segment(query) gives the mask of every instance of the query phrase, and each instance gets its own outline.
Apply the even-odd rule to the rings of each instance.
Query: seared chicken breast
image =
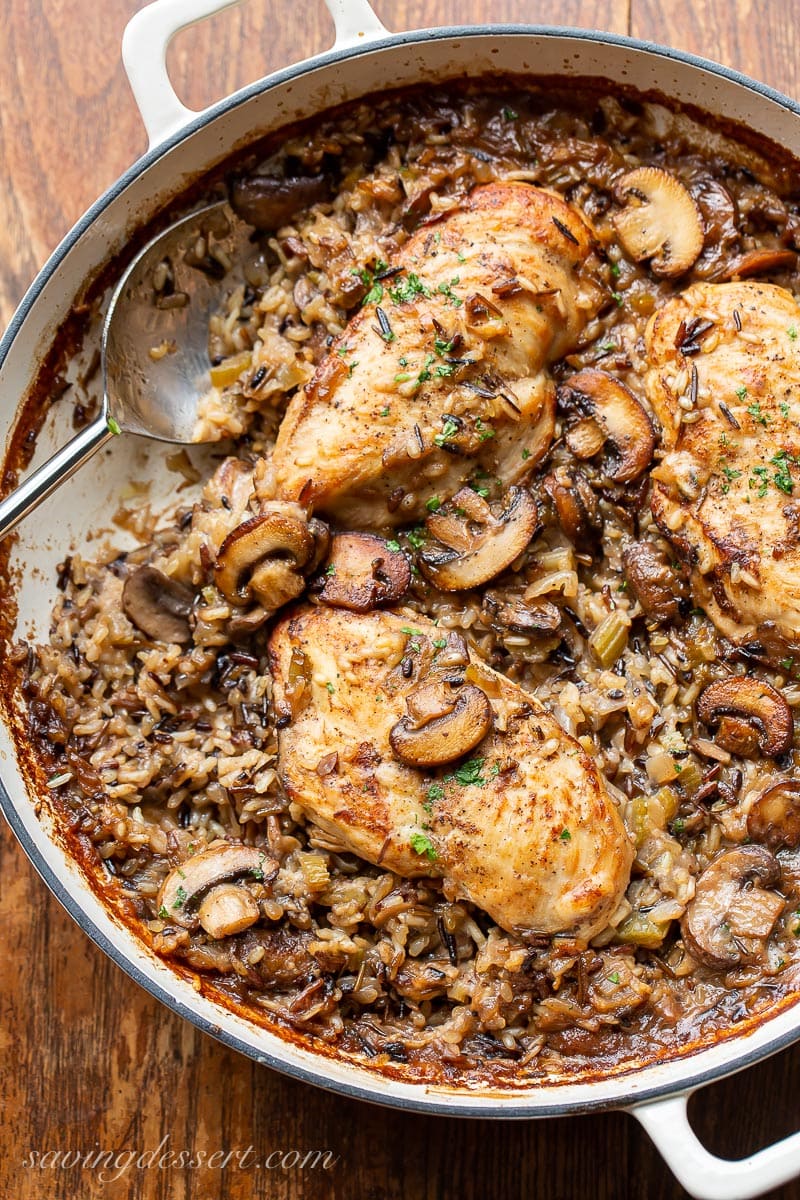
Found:
[[[405,524],[425,513],[425,502],[434,495],[451,496],[480,469],[510,485],[524,477],[549,449],[554,427],[554,388],[546,367],[574,347],[603,294],[586,268],[593,246],[592,233],[582,217],[560,197],[521,182],[501,182],[478,187],[456,209],[417,230],[373,287],[366,302],[318,368],[311,382],[290,403],[279,433],[272,462],[274,493],[360,529]]]
[[[533,697],[471,656],[462,641],[412,612],[357,614],[306,605],[281,619],[271,635],[270,648],[279,731],[279,774],[289,796],[314,823],[359,857],[405,876],[443,876],[450,891],[478,905],[507,931],[551,934],[568,931],[588,939],[606,926],[627,887],[634,850],[594,762]],[[450,761],[442,763],[441,747],[450,736]]]
[[[737,642],[760,641],[770,654],[800,645],[800,479],[796,458],[800,453],[800,307],[790,292],[769,283],[742,282],[723,284],[697,284],[669,302],[653,316],[647,331],[647,394],[662,425],[666,455],[653,473],[652,508],[658,524],[690,568],[694,596],[723,634]]]

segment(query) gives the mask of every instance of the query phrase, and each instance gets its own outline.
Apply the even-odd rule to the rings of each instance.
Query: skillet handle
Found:
[[[189,123],[197,114],[180,101],[171,84],[166,66],[166,52],[171,39],[178,31],[237,4],[242,0],[156,0],[133,15],[124,32],[122,42],[123,63],[152,148]],[[333,49],[340,50],[385,36],[388,32],[377,17],[367,0],[324,0],[335,24],[336,37]]]
[[[707,1151],[693,1131],[688,1121],[687,1106],[691,1092],[677,1097],[631,1106],[626,1110],[639,1121],[678,1180],[695,1200],[749,1200],[781,1185],[800,1175],[800,1131],[741,1160],[724,1160]]]

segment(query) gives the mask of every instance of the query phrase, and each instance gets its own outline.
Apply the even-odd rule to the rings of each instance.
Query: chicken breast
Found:
[[[318,368],[311,382],[290,403],[279,433],[272,463],[275,492],[360,529],[404,524],[424,514],[428,498],[453,494],[480,469],[510,485],[524,477],[549,449],[554,427],[554,389],[546,367],[574,347],[603,294],[591,275],[593,236],[583,218],[560,197],[521,182],[504,182],[478,187],[454,210],[416,231]]]
[[[586,939],[603,929],[626,891],[633,855],[631,842],[593,761],[531,696],[457,647],[434,624],[411,613],[374,612],[364,615],[308,605],[281,619],[271,635],[270,649],[276,707],[285,725],[279,732],[279,770],[284,789],[310,820],[362,858],[405,876],[438,876],[447,879],[451,890],[479,906],[507,931],[551,934],[568,931]],[[413,699],[433,680],[459,691],[459,680],[489,703],[485,736],[457,760],[438,767],[413,766],[397,757],[397,727],[414,709]]]
[[[800,453],[800,307],[789,292],[772,284],[740,282],[724,284],[696,284],[668,303],[652,317],[647,333],[647,394],[662,425],[666,455],[653,473],[652,509],[658,523],[690,569],[694,596],[724,635],[739,643],[759,641],[767,653],[780,654],[800,645],[800,512],[797,457]]]

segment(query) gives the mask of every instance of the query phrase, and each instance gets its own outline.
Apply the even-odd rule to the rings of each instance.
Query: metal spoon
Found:
[[[240,274],[252,230],[236,218],[225,201],[207,207],[179,221],[150,241],[131,263],[113,293],[103,327],[102,354],[103,402],[98,416],[0,503],[0,540],[111,438],[122,432],[140,434],[171,443],[193,443],[199,398],[209,389],[208,318],[220,305],[222,277],[232,287]],[[156,270],[164,274],[166,262],[172,278],[167,287],[156,291]]]

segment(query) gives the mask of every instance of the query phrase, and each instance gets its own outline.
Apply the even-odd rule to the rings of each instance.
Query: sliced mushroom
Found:
[[[198,912],[199,923],[211,937],[217,939],[231,936],[248,928],[259,919],[260,914],[258,905],[251,893],[241,886],[231,883],[223,883],[211,889],[199,905]]]
[[[320,589],[320,598],[329,605],[359,612],[367,612],[382,605],[396,602],[406,592],[411,580],[410,562],[401,551],[390,550],[385,540],[375,535],[364,533],[343,533],[334,535],[328,564],[317,585]]]
[[[444,677],[439,677],[426,682],[409,694],[406,701],[408,714],[394,725],[390,732],[390,743],[395,754],[401,761],[416,766],[434,766],[454,761],[475,748],[491,730],[493,717],[491,705],[485,693],[475,685],[453,684]]]
[[[691,267],[702,251],[704,239],[703,221],[697,205],[688,191],[674,175],[658,167],[640,167],[626,174],[616,184],[614,198],[624,209],[613,217],[613,224],[620,242],[627,254],[637,263],[649,259],[652,273],[660,277],[677,277]]]
[[[586,368],[573,376],[556,390],[559,409],[567,415],[578,414],[582,419],[591,418],[600,427],[607,452],[606,473],[615,482],[628,482],[638,477],[650,464],[655,448],[656,438],[649,416],[636,396],[620,380],[594,368]]]
[[[785,847],[791,849],[800,848],[800,780],[781,779],[773,783],[761,792],[754,802],[748,815],[747,824],[748,836],[755,842],[762,843],[775,850]]]
[[[580,548],[586,548],[595,540],[602,527],[597,498],[586,477],[580,470],[561,467],[544,479],[543,486],[553,502],[560,526],[573,543]]]
[[[623,550],[622,559],[625,578],[646,616],[658,622],[673,622],[687,606],[686,586],[681,576],[668,565],[664,557],[649,542],[633,542]]]
[[[485,594],[482,607],[493,627],[519,634],[554,633],[561,625],[562,614],[560,608],[548,601],[540,601],[534,604],[525,602],[521,599],[504,599],[490,592]]]
[[[735,675],[711,684],[702,691],[697,701],[696,712],[701,721],[713,729],[717,729],[716,740],[725,749],[737,754],[745,755],[754,753],[757,747],[763,755],[773,757],[785,754],[792,746],[794,727],[792,712],[783,695],[768,683],[749,675]]]
[[[191,930],[200,923],[198,907],[207,893],[218,885],[248,876],[261,882],[273,878],[278,869],[278,863],[266,850],[234,843],[220,843],[196,854],[173,869],[164,880],[157,898],[158,912],[171,922]]]
[[[697,880],[694,899],[688,904],[681,923],[681,932],[691,955],[713,969],[729,969],[754,960],[763,952],[764,943],[784,908],[784,898],[769,890],[780,882],[780,867],[773,855],[761,846],[750,845],[723,852],[703,872]]]
[[[275,507],[242,523],[225,538],[218,552],[215,567],[215,582],[229,603],[241,606],[256,602],[269,611],[273,611],[301,594],[305,585],[303,573],[315,558],[315,539],[307,523],[296,514]]]
[[[769,249],[763,248],[750,251],[734,259],[720,277],[724,280],[741,279],[756,275],[761,275],[784,271],[794,271],[797,265],[797,255],[794,251],[786,249]]]
[[[190,641],[191,633],[189,618],[194,598],[190,590],[155,567],[142,565],[126,579],[122,593],[122,607],[126,615],[137,628],[151,638],[160,642],[181,644]]]
[[[530,492],[520,487],[511,487],[508,493],[504,510],[496,517],[488,504],[470,488],[461,489],[446,508],[430,516],[426,523],[428,530],[443,546],[428,546],[420,553],[420,566],[426,577],[438,587],[449,592],[476,587],[494,577],[511,564],[523,551],[540,528],[538,507]],[[458,509],[465,515],[459,518]]]
[[[299,176],[282,178],[268,175],[252,175],[234,181],[231,188],[230,202],[233,209],[244,221],[260,230],[274,231],[289,222],[298,211],[326,198],[330,190],[330,182],[326,176]]]

